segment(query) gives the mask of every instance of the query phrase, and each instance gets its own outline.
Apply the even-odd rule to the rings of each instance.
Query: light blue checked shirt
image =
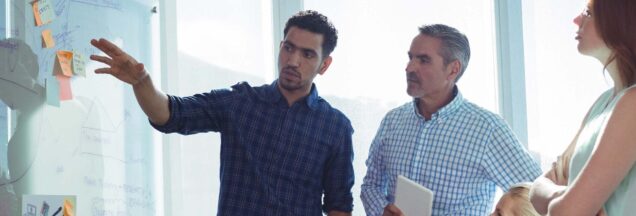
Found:
[[[502,118],[493,113],[465,100],[455,88],[455,98],[448,104],[433,114],[431,119],[427,120],[418,113],[415,100],[390,111],[383,120],[370,149],[369,156],[366,162],[368,169],[363,181],[361,196],[367,215],[382,215],[384,208],[394,201],[395,183],[397,176],[401,174],[425,186],[434,192],[433,215],[486,215],[491,211],[496,185],[506,190],[513,184],[526,181],[532,181],[541,174],[540,168],[521,144]]]

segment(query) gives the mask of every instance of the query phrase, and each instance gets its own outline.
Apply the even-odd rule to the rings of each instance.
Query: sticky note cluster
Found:
[[[49,86],[47,84],[47,89],[52,88],[48,92],[53,94],[58,93],[59,97],[58,100],[60,101],[71,100],[73,97],[71,86],[71,77],[76,75],[80,76],[85,77],[85,59],[81,53],[77,52],[70,51],[64,50],[58,50],[56,54],[55,64],[53,70],[53,74],[56,78],[57,82]],[[60,105],[53,102],[58,101],[55,98],[49,98],[49,104],[58,106]]]
[[[37,26],[41,26],[52,22],[56,17],[53,5],[51,0],[36,0],[31,3],[34,16],[35,24]],[[52,31],[49,29],[42,31],[42,48],[51,48],[55,46],[55,40],[54,42]]]
[[[71,86],[71,78],[74,76],[86,77],[85,60],[84,55],[77,51],[63,50],[57,50],[55,53],[55,59],[53,69],[53,73],[54,79],[45,79],[45,83],[47,99],[47,104],[59,107],[61,101],[74,99]],[[34,16],[35,26],[42,26],[51,23],[56,17],[53,0],[33,0],[31,3]],[[56,44],[55,42],[54,35],[51,29],[46,29],[41,32],[42,48],[54,48]]]
[[[56,58],[54,67],[53,71],[53,75],[63,75],[69,77],[76,75],[84,77],[86,76],[85,69],[85,58],[80,52],[74,51],[60,50],[56,52]]]

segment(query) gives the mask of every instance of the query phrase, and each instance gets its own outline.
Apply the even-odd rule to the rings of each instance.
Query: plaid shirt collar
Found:
[[[450,115],[461,107],[461,106],[465,101],[462,95],[459,91],[456,85],[453,89],[453,100],[449,103],[442,107],[436,112],[432,114],[431,120],[434,119],[439,118],[443,119],[448,116]],[[419,117],[424,118],[419,112],[417,106],[419,98],[414,98],[413,101],[413,110],[415,114]]]
[[[261,100],[273,103],[281,103],[281,101],[287,104],[287,102],[280,91],[278,87],[278,79],[275,79],[268,88],[265,95],[258,96]],[[300,101],[304,101],[310,109],[315,110],[317,107],[318,102],[323,99],[319,95],[315,84],[312,83],[312,86],[309,94],[306,96],[300,99]]]

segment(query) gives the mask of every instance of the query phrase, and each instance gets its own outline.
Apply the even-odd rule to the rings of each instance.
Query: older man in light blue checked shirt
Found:
[[[367,214],[372,216],[381,215],[401,215],[401,211],[394,205],[396,176],[403,175],[432,190],[435,194],[433,205],[433,215],[487,215],[492,206],[496,185],[505,190],[515,183],[533,180],[541,174],[540,168],[520,143],[510,128],[501,117],[474,104],[463,98],[456,85],[466,68],[470,57],[470,48],[466,36],[455,29],[446,25],[437,24],[420,27],[418,35],[414,38],[408,51],[409,61],[406,69],[408,93],[414,100],[390,111],[384,118],[369,151],[369,156],[366,162],[368,169],[363,181],[361,196]]]

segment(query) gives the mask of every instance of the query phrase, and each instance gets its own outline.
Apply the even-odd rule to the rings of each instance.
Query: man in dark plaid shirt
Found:
[[[289,19],[284,30],[285,39],[281,42],[278,63],[280,76],[272,84],[254,87],[242,82],[229,89],[217,90],[188,97],[178,97],[164,94],[155,88],[142,64],[105,39],[90,42],[109,56],[91,56],[92,59],[106,64],[110,67],[97,69],[95,73],[106,73],[132,85],[138,102],[155,128],[166,133],[174,132],[185,134],[213,131],[221,133],[221,184],[218,215],[321,215],[323,211],[331,215],[351,215],[353,198],[351,192],[354,181],[352,162],[353,154],[351,137],[353,132],[350,121],[341,113],[319,96],[313,81],[316,76],[325,72],[332,61],[330,54],[336,46],[337,31],[324,15],[314,11],[301,11]]]

